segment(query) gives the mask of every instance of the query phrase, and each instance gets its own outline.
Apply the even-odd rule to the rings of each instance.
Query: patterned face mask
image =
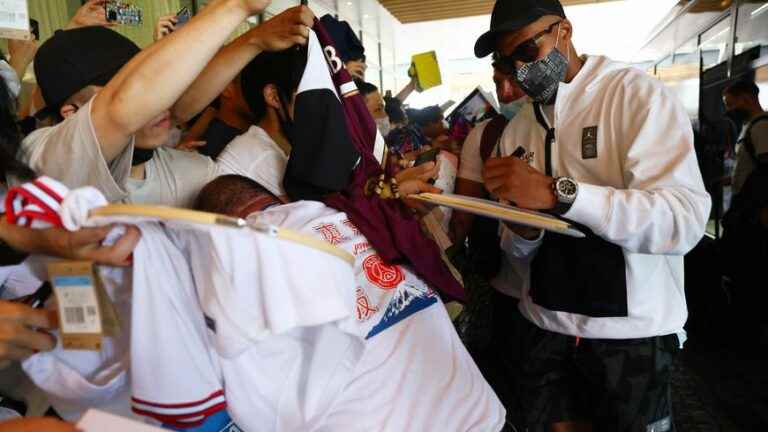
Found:
[[[569,61],[557,48],[557,43],[552,51],[542,59],[528,63],[517,69],[514,77],[522,89],[535,101],[546,105],[554,103],[560,82],[564,82],[566,75]]]

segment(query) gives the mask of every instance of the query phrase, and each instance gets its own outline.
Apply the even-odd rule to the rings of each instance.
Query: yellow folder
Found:
[[[430,88],[441,85],[442,81],[440,69],[435,51],[430,51],[419,54],[412,55],[412,63],[409,72],[409,76],[416,78],[416,87],[417,91],[421,92]]]

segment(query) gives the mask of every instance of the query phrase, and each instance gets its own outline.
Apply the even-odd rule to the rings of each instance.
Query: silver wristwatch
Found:
[[[579,188],[577,182],[571,178],[563,176],[555,178],[553,184],[553,189],[557,202],[552,212],[558,215],[562,215],[568,212],[577,198]]]

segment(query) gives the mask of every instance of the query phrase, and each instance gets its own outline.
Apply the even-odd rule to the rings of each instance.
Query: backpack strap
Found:
[[[490,157],[494,149],[498,145],[505,128],[509,121],[507,118],[502,115],[497,115],[487,123],[482,135],[481,139],[480,152],[483,163]]]

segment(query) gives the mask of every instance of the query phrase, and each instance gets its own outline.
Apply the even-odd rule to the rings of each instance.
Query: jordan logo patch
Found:
[[[598,126],[591,126],[583,129],[582,138],[582,159],[594,159],[598,157],[597,138]]]

